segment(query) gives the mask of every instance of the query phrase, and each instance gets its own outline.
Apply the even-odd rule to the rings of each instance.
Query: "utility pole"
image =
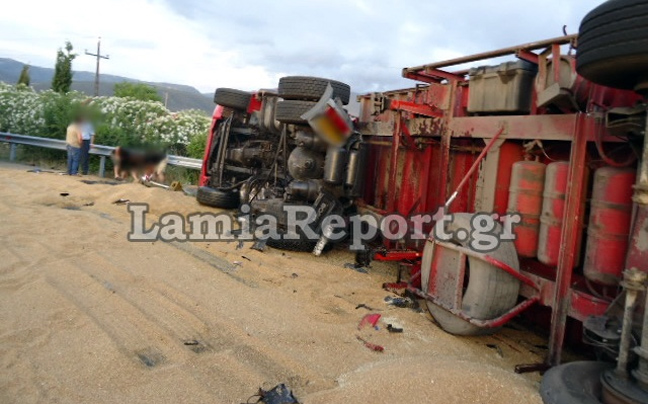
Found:
[[[94,86],[94,97],[99,96],[99,86],[100,64],[100,59],[109,59],[109,55],[101,55],[101,37],[98,37],[97,50],[96,54],[91,53],[85,50],[85,54],[91,56],[96,57],[96,70]]]

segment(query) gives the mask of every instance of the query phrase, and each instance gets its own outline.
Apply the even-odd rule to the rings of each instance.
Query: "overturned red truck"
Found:
[[[245,190],[245,179],[233,174],[223,189],[243,195],[272,195],[258,209],[272,209],[283,200],[294,199],[316,204],[326,199],[331,209],[358,210],[380,215],[398,213],[406,217],[435,211],[441,206],[454,215],[447,228],[453,236],[450,240],[416,239],[385,240],[372,259],[398,261],[410,268],[409,281],[388,286],[404,289],[425,300],[433,317],[446,331],[464,336],[490,333],[537,304],[551,308],[549,351],[545,363],[518,366],[518,371],[543,370],[560,363],[568,317],[582,324],[583,340],[602,356],[616,363],[616,368],[603,362],[582,362],[553,368],[544,378],[542,395],[546,403],[581,402],[648,402],[648,311],[644,310],[648,259],[648,144],[645,140],[648,79],[648,1],[610,0],[585,16],[578,33],[435,63],[403,69],[403,76],[417,82],[413,88],[361,95],[361,112],[353,135],[336,157],[306,124],[306,105],[287,121],[278,108],[284,102],[315,102],[323,95],[325,80],[317,79],[318,90],[309,96],[291,94],[280,84],[279,93],[258,92],[237,105],[242,127],[276,134],[268,149],[273,155],[254,172],[277,178],[271,187],[262,182]],[[488,252],[475,251],[458,231],[469,227],[474,212],[486,212],[496,218],[518,213],[520,221],[514,228],[516,239]],[[222,176],[224,166],[237,160],[209,143],[201,185],[213,184],[214,175]],[[340,99],[348,96],[344,84],[328,80]],[[214,134],[226,123],[236,125],[220,116],[215,120]],[[484,62],[504,56],[510,59],[493,66]],[[367,159],[351,166],[351,152]],[[290,157],[295,153],[300,164],[290,168]],[[232,197],[232,208],[241,198]],[[267,111],[256,119],[255,111]],[[576,373],[579,380],[566,380]]]

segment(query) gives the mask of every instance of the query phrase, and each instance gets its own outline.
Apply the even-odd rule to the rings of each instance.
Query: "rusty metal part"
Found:
[[[616,370],[617,374],[626,378],[628,377],[628,366],[633,325],[633,316],[638,296],[644,289],[644,284],[646,280],[646,274],[636,269],[625,270],[623,274],[624,278],[622,285],[626,291],[626,295],[623,316],[623,323]]]
[[[648,260],[648,141],[645,136],[642,155],[640,164],[638,168],[637,180],[633,197],[635,213],[631,233],[630,243],[626,265],[627,268],[636,267],[645,271],[648,271],[645,265]],[[648,120],[645,121],[646,127],[644,131],[648,129]]]
[[[648,402],[648,392],[642,388],[634,381],[625,377],[619,375],[613,370],[609,370],[602,373],[601,378],[602,389],[601,393],[601,397],[604,404],[644,404]]]
[[[501,128],[490,140],[486,145],[465,175],[457,186],[455,190],[451,195],[444,205],[446,209],[448,209],[472,175],[479,166],[479,165],[488,152],[493,146],[497,141],[500,136],[504,131],[504,128]]]
[[[635,347],[634,352],[639,356],[639,363],[637,369],[633,370],[632,374],[638,381],[642,388],[648,392],[648,293],[646,293],[646,298],[644,306],[644,315],[642,327],[642,337],[640,346]],[[633,275],[637,278],[632,280],[642,282],[642,290],[646,291],[645,285],[648,275],[636,269],[633,269]],[[638,276],[637,273],[643,274],[643,277]]]
[[[419,288],[412,285],[416,279],[410,279],[407,290],[419,297],[425,299],[456,316],[478,327],[485,328],[495,328],[500,327],[536,303],[540,298],[540,288],[532,279],[519,272],[507,264],[492,257],[488,254],[476,251],[469,248],[446,242],[431,240],[435,248],[435,255],[434,262],[438,265],[456,265],[456,270],[446,272],[446,277],[454,276],[454,279],[446,279],[448,287],[438,291],[443,295],[434,295],[429,292],[425,292]],[[470,258],[483,261],[507,273],[527,286],[536,290],[536,295],[522,301],[506,312],[493,319],[478,319],[471,317],[462,309],[463,289],[464,279],[466,275],[465,269],[466,263],[466,258]],[[422,276],[420,271],[417,276]]]
[[[491,51],[476,54],[434,63],[403,69],[403,77],[407,77],[408,73],[428,72],[445,67],[467,63],[480,60],[489,59],[497,57],[515,54],[520,51],[531,51],[548,47],[554,44],[558,45],[571,43],[577,39],[577,34],[564,36],[513,46]]]
[[[580,118],[574,132],[574,139],[571,146],[570,161],[570,169],[568,181],[571,185],[566,195],[565,218],[574,218],[569,225],[565,226],[561,235],[561,247],[557,270],[554,294],[549,346],[549,351],[545,360],[548,365],[556,365],[560,363],[565,333],[566,320],[569,307],[569,295],[575,258],[578,233],[582,224],[578,222],[582,208],[583,188],[582,184],[585,180],[585,160],[587,148],[586,133],[583,129],[584,114],[579,114]]]

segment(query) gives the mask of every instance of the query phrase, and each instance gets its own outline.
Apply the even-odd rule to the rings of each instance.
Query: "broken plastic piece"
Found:
[[[380,346],[381,345],[374,344],[366,340],[359,336],[357,336],[357,339],[363,343],[366,347],[374,351],[378,352],[382,352],[384,351],[384,347]]]
[[[300,404],[298,400],[294,396],[291,390],[283,383],[276,386],[272,389],[267,391],[260,389],[257,395],[252,397],[259,397],[257,403],[272,404]],[[250,402],[248,398],[248,403]]]
[[[264,252],[266,247],[267,240],[265,239],[259,239],[254,242],[254,244],[249,248],[262,252]]]
[[[376,327],[377,323],[381,317],[381,314],[375,313],[371,314],[368,314],[363,317],[358,326],[358,330],[359,330],[368,325],[371,325],[371,327]]]

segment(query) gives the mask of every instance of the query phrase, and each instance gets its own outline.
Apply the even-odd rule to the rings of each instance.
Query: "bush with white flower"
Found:
[[[15,86],[0,82],[0,131],[28,135],[64,139],[66,128],[83,105],[94,113],[97,122],[95,143],[112,146],[123,145],[139,145],[146,144],[164,147],[177,154],[185,154],[187,149],[194,150],[192,157],[202,157],[200,149],[204,148],[204,144],[187,147],[193,140],[203,142],[211,120],[203,112],[191,110],[176,112],[171,112],[158,102],[115,97],[97,97],[88,99],[84,94],[76,92],[61,94],[51,91],[35,92],[32,88],[21,85]]]

